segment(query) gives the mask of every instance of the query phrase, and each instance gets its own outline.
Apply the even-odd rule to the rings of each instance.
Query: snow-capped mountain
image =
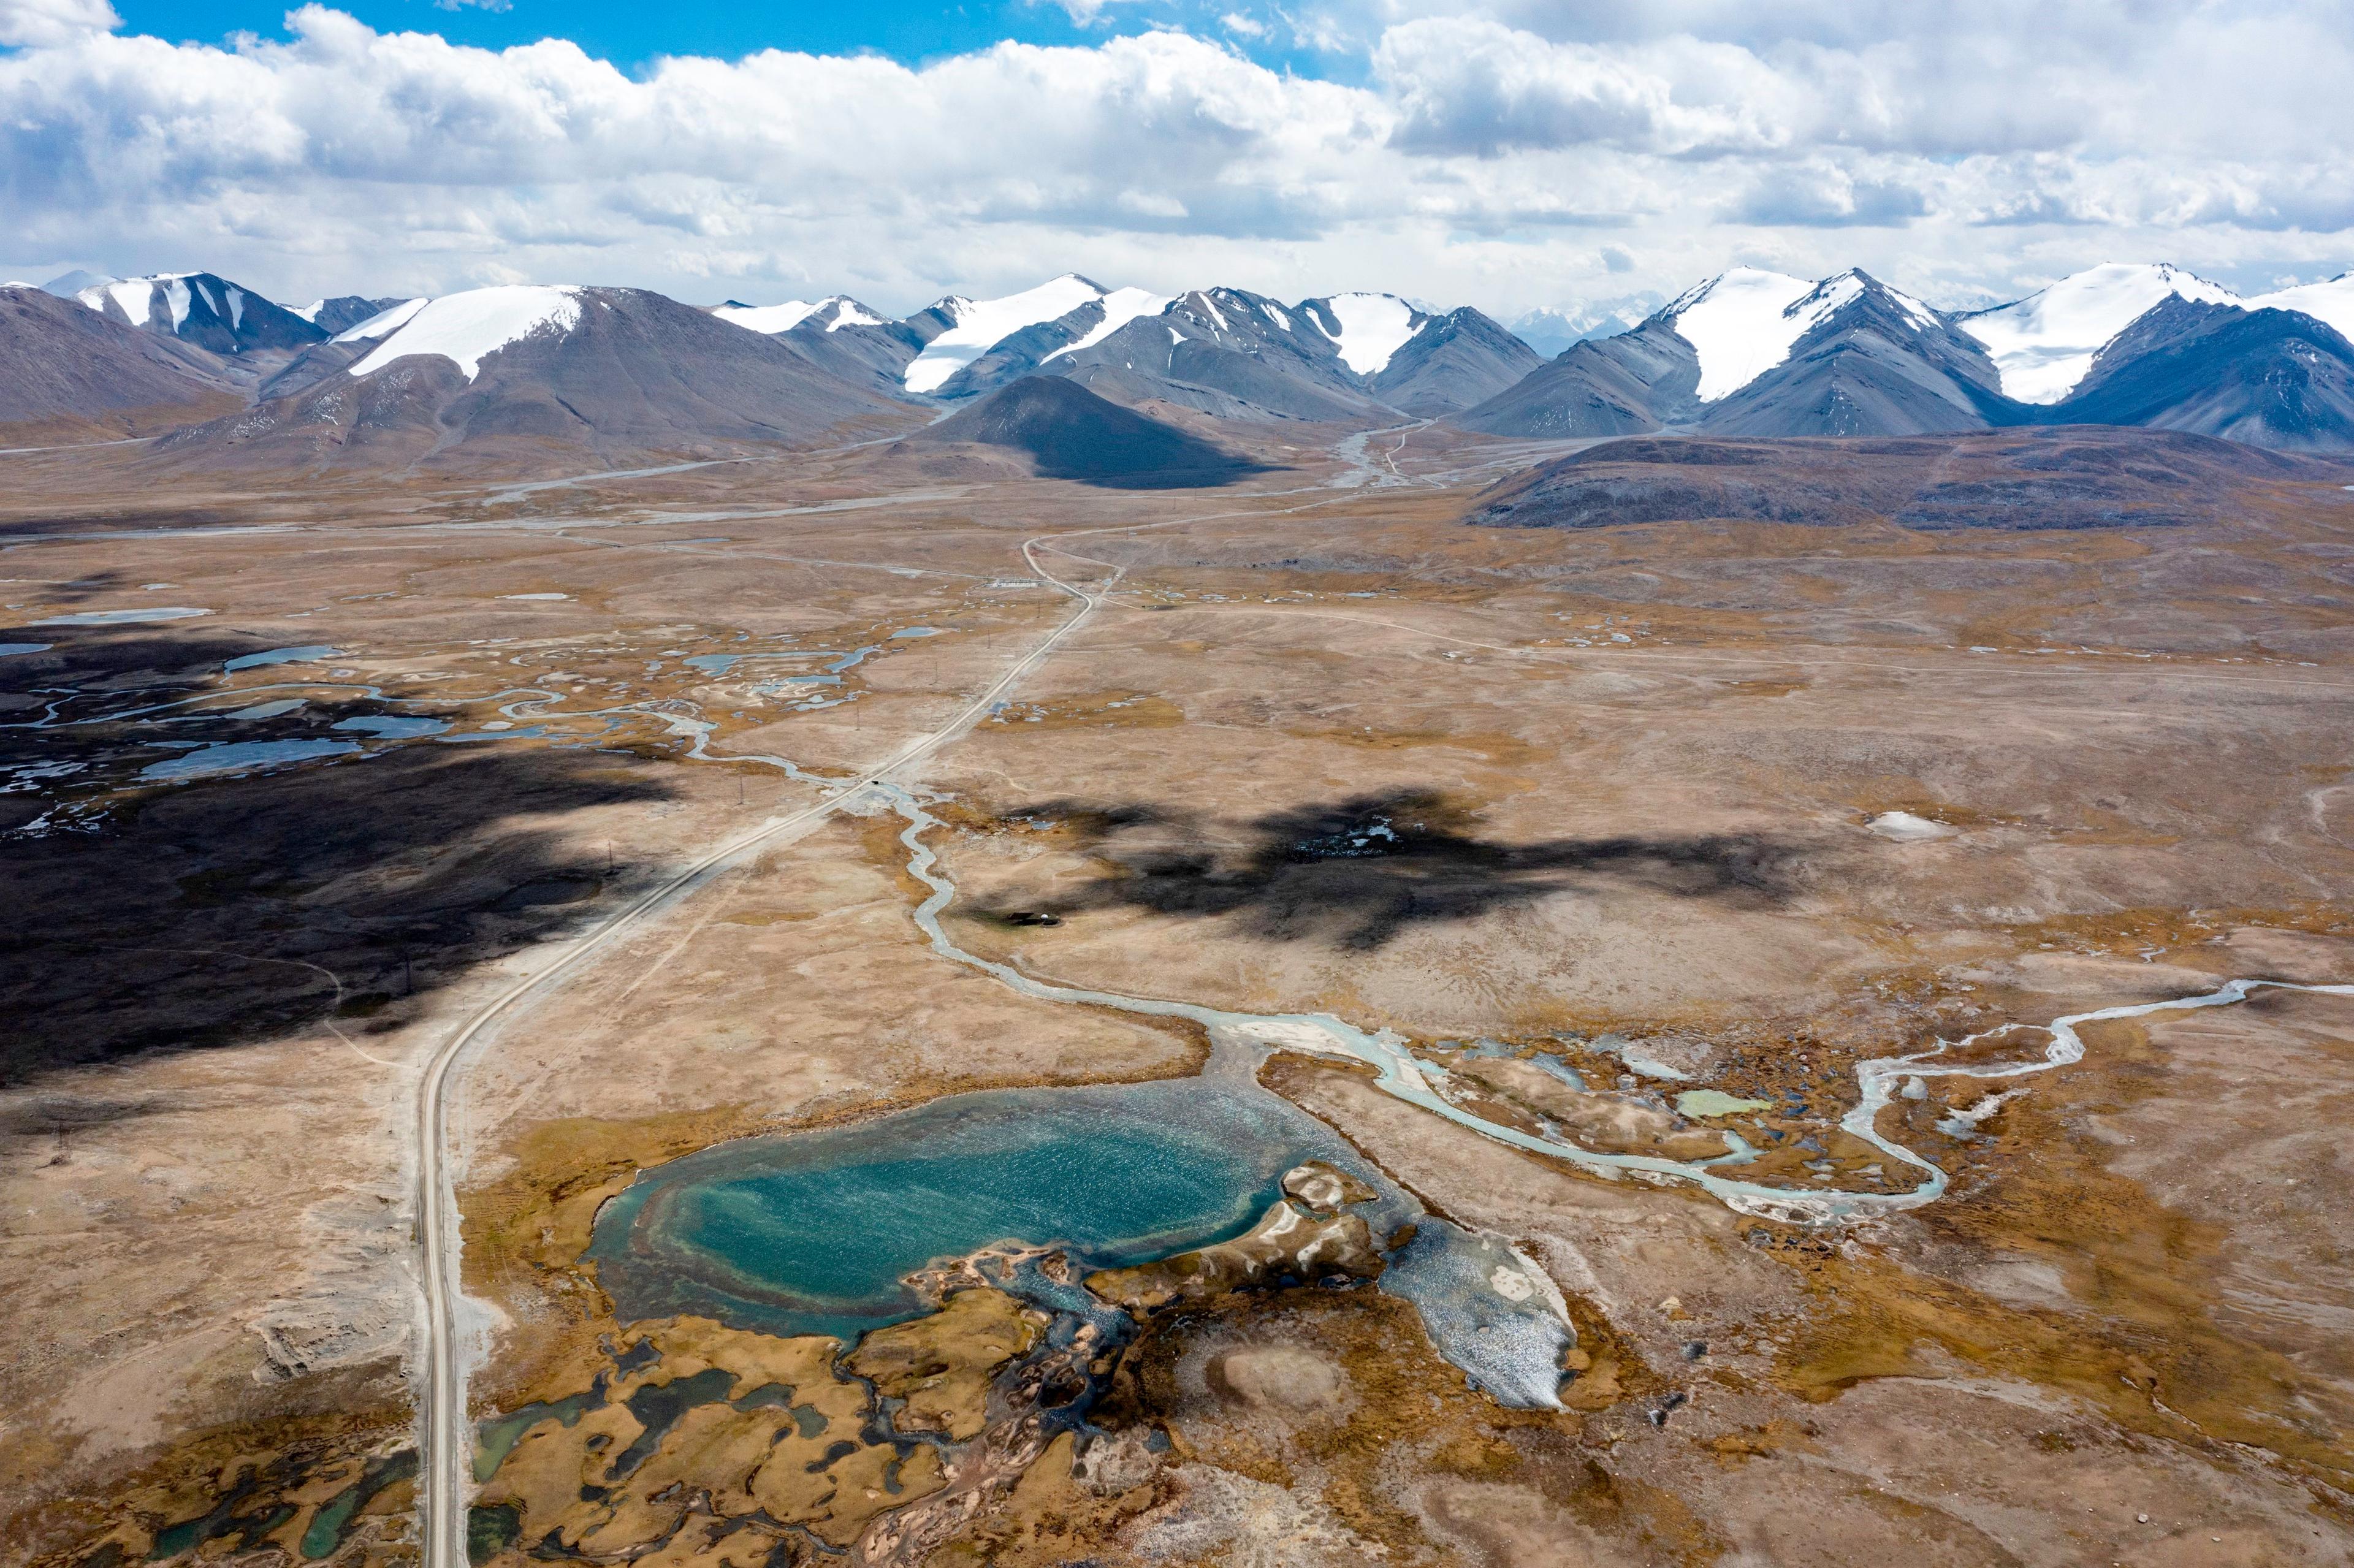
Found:
[[[1305,301],[1297,309],[1332,343],[1342,364],[1354,374],[1368,378],[1377,376],[1430,316],[1397,295],[1356,292]]]
[[[99,274],[81,269],[75,269],[50,280],[41,285],[44,291],[58,297],[71,299],[86,289],[118,281],[111,275]]]
[[[1510,323],[1508,329],[1541,356],[1548,359],[1587,339],[1618,334],[1634,328],[1666,303],[1658,292],[1645,291],[1566,309],[1537,309],[1525,313]]]
[[[2168,299],[2181,298],[2196,302],[2238,304],[2233,292],[2168,264],[2104,264],[2073,275],[2020,300],[1991,309],[1960,314],[1956,324],[1983,345],[2001,374],[2003,394],[2018,402],[2053,405],[2066,397],[2086,376],[2098,354],[2137,319]]]
[[[1522,341],[1478,310],[1463,307],[1445,314],[1426,317],[1370,380],[1371,387],[1384,401],[1404,412],[1426,417],[1441,417],[1473,406],[1513,385],[1541,366],[1544,361]]]
[[[87,307],[123,324],[177,338],[227,357],[258,350],[298,350],[328,335],[318,326],[255,292],[207,271],[103,281],[80,289],[73,297]]]
[[[176,436],[164,448],[182,461],[203,463],[309,465],[438,463],[578,464],[584,451],[607,461],[812,439],[848,421],[869,419],[885,432],[913,412],[826,372],[782,337],[749,332],[703,311],[644,290],[512,284],[403,302],[309,350],[262,387],[256,408]]]
[[[342,295],[289,310],[208,271],[117,280],[69,274],[37,290],[83,313],[65,318],[17,301],[9,321],[16,423],[114,418],[108,408],[194,407],[228,385],[259,404],[231,435],[210,429],[198,445],[444,454],[506,441],[634,451],[692,450],[711,442],[791,440],[861,416],[889,424],[1038,376],[1061,378],[1150,418],[1181,408],[1224,420],[1355,423],[1419,415],[1515,438],[1600,436],[1669,429],[1753,437],[1907,434],[2027,424],[2123,421],[2313,450],[2354,450],[2354,273],[2246,298],[2171,265],[2105,264],[1995,308],[1947,313],[1857,270],[1816,281],[1746,267],[1704,281],[1620,333],[1576,341],[1550,362],[1476,309],[1440,312],[1395,294],[1356,291],[1286,302],[1226,286],[1168,295],[1066,273],[1019,293],[978,300],[955,295],[896,322],[844,295],[700,310],[645,291],[525,283],[401,302]],[[1022,418],[1034,424],[1062,406],[1031,391]],[[123,352],[126,341],[163,344],[165,353]]]
[[[2354,282],[2344,277],[2248,300],[2173,266],[2110,264],[2084,270],[2013,303],[1969,313],[1946,313],[1854,270],[1818,282],[1745,268],[1702,282],[1624,334],[1577,344],[1521,382],[1457,417],[1458,424],[1493,434],[1551,437],[1625,434],[1670,427],[1743,436],[1898,435],[2035,423],[2127,421],[2213,433],[2267,445],[2323,448],[2337,440],[2335,316],[2354,323]],[[2138,330],[2163,317],[2165,331]]]
[[[1787,358],[1792,345],[1814,325],[1861,291],[1856,274],[1849,273],[1818,282],[1755,269],[1738,268],[1710,280],[1670,302],[1657,316],[1693,347],[1701,372],[1695,394],[1703,403],[1729,397]]]
[[[798,301],[760,307],[729,302],[713,313],[751,330],[790,334],[811,358],[850,379],[867,379],[909,396],[954,399],[978,396],[1034,373],[1069,376],[1119,403],[1169,402],[1225,418],[1348,419],[1386,409],[1440,414],[1478,401],[1532,369],[1536,356],[1489,319],[1469,309],[1440,315],[1397,296],[1362,291],[1287,304],[1240,290],[1214,288],[1169,296],[1133,287],[1108,288],[1077,274],[1065,274],[1026,291],[983,301],[953,295],[898,323],[885,323],[848,301],[853,316],[828,323],[823,344],[811,336],[817,308]]]
[[[1462,415],[1458,422],[1489,433],[1531,436],[1617,435],[1676,424],[1735,428],[1751,434],[1842,434],[1957,428],[1983,421],[1978,407],[1994,374],[1975,344],[1957,337],[1933,308],[1856,270],[1817,281],[1742,267],[1706,281],[1666,304],[1628,334],[1578,343],[1524,380]]]
[[[2279,307],[2246,308],[2174,297],[2146,312],[2106,346],[2072,396],[2053,410],[2054,417],[2073,423],[2137,425],[2221,437],[2247,444],[2288,450],[2354,451],[2354,341],[2317,315]]]
[[[1013,295],[981,302],[950,295],[922,314],[940,323],[906,368],[901,380],[908,391],[922,394],[938,393],[960,372],[1009,339],[1029,329],[1057,323],[1090,307],[1100,313],[1110,291],[1077,274],[1066,274],[1035,288]],[[924,318],[910,318],[911,326]]]
[[[1374,396],[1365,379],[1343,365],[1332,332],[1314,322],[1303,309],[1238,289],[1220,287],[1181,293],[1156,314],[1134,318],[1107,335],[1040,366],[1049,372],[1067,376],[1110,400],[1132,406],[1163,402],[1228,419],[1347,420],[1379,415],[1388,407]]]
[[[1705,428],[1729,435],[1779,436],[1912,434],[1981,428],[2000,419],[2006,410],[1996,371],[1976,342],[1956,332],[1940,313],[1860,270],[1850,270],[1815,286],[1787,308],[1786,317],[1804,327],[1776,361],[1706,408]]]
[[[2323,322],[2349,339],[2354,339],[2354,272],[2346,272],[2325,281],[2288,287],[2244,301],[2250,310],[2271,309],[2296,312]]]
[[[816,302],[788,301],[774,305],[752,306],[731,301],[713,310],[713,315],[752,331],[772,335],[786,333],[807,322],[825,331],[837,331],[848,326],[885,324],[884,319],[847,294],[836,294]]]
[[[449,359],[469,384],[474,379],[483,358],[524,338],[538,334],[561,339],[580,324],[582,289],[575,286],[504,285],[401,302],[336,335],[336,343],[370,345],[348,368],[353,377],[365,377],[413,355]]]

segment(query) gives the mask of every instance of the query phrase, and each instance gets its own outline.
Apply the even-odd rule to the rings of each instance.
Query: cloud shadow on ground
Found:
[[[1514,844],[1480,837],[1471,810],[1435,791],[1402,789],[1283,807],[1234,826],[1152,805],[1063,800],[1026,805],[1005,816],[1055,821],[1103,866],[1106,875],[1019,909],[978,908],[980,915],[1014,923],[1126,907],[1168,916],[1231,919],[1250,936],[1275,942],[1316,941],[1344,949],[1378,949],[1411,927],[1461,920],[1559,895],[1616,887],[1761,907],[1785,903],[1798,888],[1799,852],[1796,844],[1758,834],[1653,834],[1557,839]]]

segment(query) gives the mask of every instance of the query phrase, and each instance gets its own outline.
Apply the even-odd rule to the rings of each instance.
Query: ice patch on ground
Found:
[[[1870,819],[1865,825],[1876,835],[1896,842],[1923,842],[1953,836],[1955,830],[1946,825],[1900,810],[1881,813]]]
[[[1421,1222],[1415,1237],[1390,1263],[1382,1278],[1382,1288],[1414,1302],[1430,1336],[1449,1360],[1499,1402],[1521,1408],[1559,1408],[1564,1354],[1576,1343],[1561,1291],[1541,1267],[1505,1239],[1429,1218]]]

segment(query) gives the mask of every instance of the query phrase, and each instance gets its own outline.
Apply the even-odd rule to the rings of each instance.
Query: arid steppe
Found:
[[[1604,526],[1491,525],[1490,484],[1575,450],[1416,424],[1375,434],[1270,425],[1235,483],[1136,492],[1035,477],[979,451],[887,442],[526,486],[428,477],[273,491],[87,452],[0,455],[0,842],[18,909],[0,950],[0,1201],[15,1340],[0,1364],[0,1559],[13,1565],[415,1561],[420,1083],[449,1040],[481,1020],[447,1080],[476,1562],[1000,1563],[2335,1564],[2354,1550],[2352,994],[2271,988],[2227,1004],[2081,1023],[2083,1060],[2006,1077],[1914,1073],[1865,1127],[1943,1172],[1943,1191],[1906,1207],[1925,1174],[1849,1127],[1868,1063],[1954,1044],[1946,1065],[2041,1065],[2052,1020],[2262,981],[2354,985],[2354,472],[2177,472],[2161,523],[1900,522],[1867,504],[1829,522],[1681,517]],[[1540,1269],[1573,1329],[1555,1407],[1508,1402],[1445,1355],[1412,1299],[1301,1252],[1113,1322],[1052,1307],[1053,1258],[933,1258],[920,1312],[852,1344],[680,1310],[631,1317],[590,1249],[599,1212],[642,1172],[730,1141],[867,1126],[955,1095],[1212,1079],[1242,1059],[1240,1089],[1295,1107],[1400,1203]],[[1199,1020],[1043,995],[1077,991],[1277,1020],[1324,1014],[1392,1047],[1458,1118],[1403,1097],[1366,1062],[1263,1031],[1256,1058]],[[1707,1167],[1817,1203],[1811,1217],[1748,1211],[1686,1179],[1526,1148],[1526,1143]],[[1304,1224],[1373,1200],[1281,1196]],[[207,613],[72,625],[58,618],[161,608]]]

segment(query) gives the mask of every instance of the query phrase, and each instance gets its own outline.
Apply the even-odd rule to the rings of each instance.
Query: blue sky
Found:
[[[632,69],[663,55],[704,55],[731,59],[769,48],[819,54],[878,53],[911,65],[986,48],[1004,38],[1042,45],[1095,45],[1108,37],[1171,26],[1227,41],[1265,64],[1344,80],[1362,75],[1362,59],[1346,52],[1301,49],[1269,31],[1257,37],[1222,24],[1221,17],[1251,15],[1249,0],[1211,5],[1175,0],[1139,0],[1106,5],[1087,25],[1077,24],[1061,5],[1014,0],[943,5],[929,0],[863,0],[854,4],[667,4],[626,0],[511,0],[497,7],[418,0],[355,0],[335,5],[378,30],[430,32],[460,43],[496,49],[553,37],[569,39],[589,53]],[[115,0],[125,30],[182,42],[218,43],[239,30],[272,37],[285,36],[286,0],[227,0],[194,6],[180,0]]]

